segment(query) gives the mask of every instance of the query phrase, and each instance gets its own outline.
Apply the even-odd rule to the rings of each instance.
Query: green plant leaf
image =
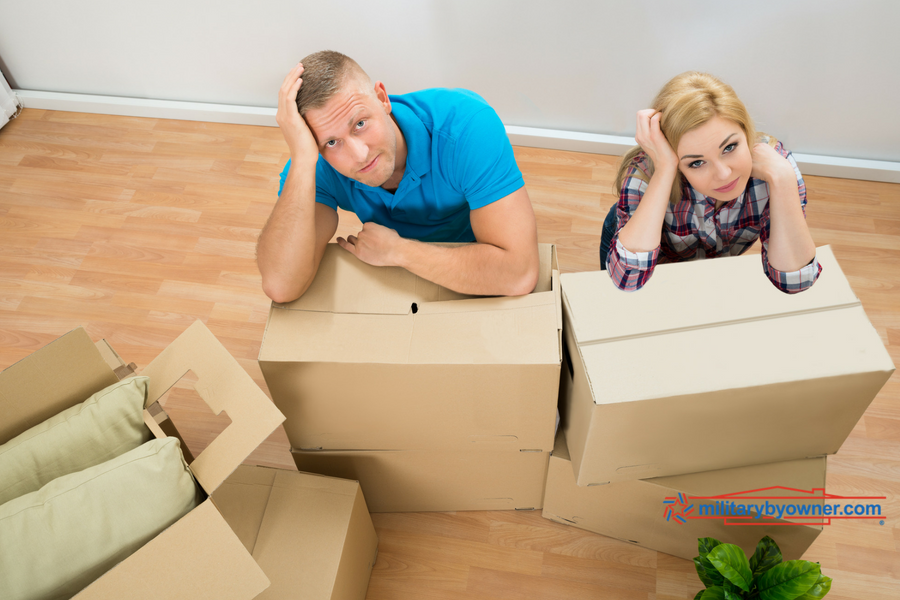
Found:
[[[798,600],[820,600],[830,591],[832,579],[820,574],[819,578],[813,586],[804,594],[796,599]]]
[[[764,536],[759,542],[753,555],[750,559],[750,568],[754,577],[758,576],[781,563],[783,559],[781,551],[773,539],[768,536]]]
[[[753,577],[748,560],[740,547],[733,544],[720,544],[711,550],[706,557],[723,576],[745,592],[749,592]]]
[[[698,545],[699,553],[700,557],[706,557],[711,550],[717,546],[722,544],[722,542],[710,537],[704,538],[698,538]]]
[[[800,560],[793,560],[774,567],[761,575],[756,582],[760,600],[793,600],[807,593],[817,582],[821,574],[819,565],[808,561]]]
[[[703,591],[703,595],[700,596],[700,600],[725,600],[724,592],[723,587],[719,586],[715,586],[707,589]]]
[[[693,560],[699,577],[701,581],[707,588],[718,585],[720,586],[724,583],[724,578],[721,574],[706,557],[695,557]]]
[[[694,598],[694,600],[700,600],[703,594],[705,593],[706,589],[705,589],[698,591]]]
[[[725,580],[723,587],[724,595],[725,600],[741,600],[745,597],[741,589],[729,580]]]

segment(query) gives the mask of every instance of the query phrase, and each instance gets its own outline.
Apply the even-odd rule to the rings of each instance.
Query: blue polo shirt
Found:
[[[319,155],[316,172],[316,201],[334,208],[338,207],[356,214],[362,222],[374,222],[396,230],[401,237],[434,242],[475,242],[475,237],[470,224],[469,211],[483,207],[518,190],[524,183],[503,125],[495,111],[478,94],[462,89],[430,89],[403,95],[391,96],[392,112],[407,144],[407,159],[404,173],[395,194],[378,187],[372,187],[341,175]],[[280,196],[290,165],[289,160],[281,175]]]

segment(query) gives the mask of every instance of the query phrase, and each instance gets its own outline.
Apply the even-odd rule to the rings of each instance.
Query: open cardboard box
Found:
[[[698,554],[697,540],[704,536],[740,546],[748,556],[752,555],[759,540],[766,535],[772,537],[780,547],[785,560],[799,559],[823,530],[822,518],[803,520],[779,518],[747,519],[739,516],[732,518],[677,519],[678,510],[666,517],[666,499],[679,501],[678,494],[685,494],[688,505],[682,505],[681,510],[693,507],[687,515],[699,516],[701,503],[724,512],[723,500],[695,498],[725,495],[733,496],[728,501],[749,505],[766,503],[765,497],[778,496],[783,499],[767,502],[822,506],[827,460],[823,457],[643,480],[626,481],[602,486],[581,487],[576,484],[564,434],[561,430],[551,457],[543,506],[543,516],[558,523],[569,525],[690,560]]]
[[[518,297],[468,297],[446,290],[401,268],[371,267],[334,244],[328,246],[313,284],[300,299],[288,304],[272,304],[258,360],[275,403],[286,416],[285,430],[294,450],[466,450],[551,451],[553,443],[561,357],[561,319],[559,273],[554,246],[540,245],[540,279],[533,293]]]
[[[776,290],[761,272],[759,255],[659,265],[649,283],[637,293],[622,293],[612,283],[603,271],[562,275],[566,355],[561,384],[562,418],[577,484],[582,486],[807,458],[836,453],[895,367],[828,246],[816,251],[824,272],[811,289],[791,296]]]
[[[278,579],[283,575],[277,568],[264,573],[220,513],[213,499],[209,498],[75,596],[80,600],[133,599],[253,599],[269,586],[269,578]],[[186,455],[193,475],[208,497],[285,418],[213,335],[200,321],[194,323],[140,373],[150,378],[145,422],[158,438],[167,434],[162,430],[175,431],[156,402],[190,370],[198,378],[193,387],[214,413],[226,412],[232,423],[193,461]],[[106,342],[93,343],[83,329],[75,329],[0,373],[0,412],[5,416],[0,425],[0,444],[27,429],[86,398],[131,372]],[[370,520],[352,531],[345,528],[329,533],[343,537],[371,535],[371,558],[374,554],[374,536]],[[316,545],[322,538],[310,537],[301,543]],[[342,560],[332,555],[322,560]],[[307,597],[332,598],[328,595]],[[284,561],[293,562],[288,554]]]

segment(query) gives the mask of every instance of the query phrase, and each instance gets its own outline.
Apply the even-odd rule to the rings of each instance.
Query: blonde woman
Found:
[[[762,269],[773,284],[784,293],[797,293],[811,287],[822,270],[816,260],[814,244],[805,221],[806,190],[802,176],[791,154],[778,141],[756,133],[751,117],[730,86],[705,73],[689,72],[676,76],[663,87],[649,109],[638,111],[636,140],[639,145],[626,154],[620,166],[616,182],[619,199],[606,218],[601,245],[601,263],[619,289],[629,291],[640,289],[649,279],[657,263],[737,255],[747,250],[759,238],[762,243]]]

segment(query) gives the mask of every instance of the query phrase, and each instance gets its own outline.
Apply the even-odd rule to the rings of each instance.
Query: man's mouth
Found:
[[[738,176],[735,180],[724,186],[719,188],[716,188],[715,191],[722,193],[731,191],[736,185],[740,178]]]
[[[369,163],[361,169],[360,168],[359,173],[366,173],[371,171],[376,165],[381,155],[378,155]]]

